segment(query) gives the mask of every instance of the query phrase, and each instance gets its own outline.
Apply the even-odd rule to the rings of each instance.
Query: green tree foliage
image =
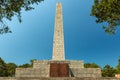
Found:
[[[6,72],[7,74],[6,69],[6,64],[0,56],[0,76],[4,77],[5,76],[7,75]]]
[[[105,77],[114,77],[117,72],[116,69],[115,69],[109,65],[105,65],[105,66],[102,70],[102,76]]]
[[[94,63],[85,63],[84,66],[86,68],[100,68],[100,66]]]
[[[0,57],[0,77],[1,77],[14,76],[15,72],[15,68],[17,68],[17,65],[13,63],[5,63],[3,59]]]
[[[15,76],[15,70],[17,67],[17,65],[13,63],[9,63],[7,64],[6,65],[7,75],[5,76]]]
[[[31,64],[25,63],[27,64],[20,65],[19,68],[27,68],[31,67]]]
[[[116,66],[117,72],[119,75],[120,73],[120,56],[118,60],[118,65]]]
[[[5,24],[4,19],[10,20],[11,21],[13,16],[17,16],[20,23],[22,21],[21,18],[21,11],[23,8],[26,12],[27,11],[34,9],[32,6],[32,4],[37,4],[41,2],[41,1],[45,1],[43,0],[0,0],[0,34],[6,33],[10,33],[11,32],[8,26]]]
[[[92,6],[91,15],[91,16],[95,16],[97,18],[96,22],[99,23],[107,23],[107,27],[106,25],[103,25],[103,27],[105,30],[105,32],[112,34],[114,34],[116,30],[117,26],[120,26],[120,0],[94,0],[94,5]]]
[[[27,63],[22,65],[18,66],[14,63],[6,63],[0,56],[0,77],[11,77],[15,76],[15,70],[17,67],[22,68],[29,68],[33,66],[33,61],[37,59],[34,59],[30,60],[30,64]]]

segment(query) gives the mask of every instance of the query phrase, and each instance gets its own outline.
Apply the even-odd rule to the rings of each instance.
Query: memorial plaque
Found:
[[[58,76],[58,71],[59,65],[57,64],[53,63],[51,64],[50,65],[50,77],[58,77],[59,75]]]
[[[59,77],[68,77],[69,75],[69,68],[68,64],[64,63],[65,64],[59,64]]]
[[[69,77],[69,67],[67,63],[51,63],[50,66],[50,77]]]

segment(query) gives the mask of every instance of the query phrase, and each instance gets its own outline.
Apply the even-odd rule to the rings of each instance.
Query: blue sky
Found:
[[[19,65],[24,63],[28,63],[31,59],[46,60],[51,59],[52,55],[53,37],[54,30],[55,14],[56,3],[60,2],[62,3],[63,11],[64,31],[65,47],[65,51],[66,59],[71,60],[84,60],[85,63],[90,61],[90,63],[94,62],[98,64],[103,67],[106,63],[114,67],[117,65],[117,61],[120,55],[120,28],[118,28],[116,34],[114,35],[110,35],[106,34],[102,28],[102,24],[96,24],[95,21],[95,17],[91,17],[90,15],[91,7],[93,3],[93,0],[45,0],[45,1],[41,3],[38,5],[34,5],[35,9],[31,11],[27,12],[22,11],[22,18],[23,22],[21,23],[20,24],[15,16],[12,21],[6,21],[6,22],[10,27],[13,33],[12,34],[8,34],[0,35],[0,57],[1,57],[7,62],[13,62]]]

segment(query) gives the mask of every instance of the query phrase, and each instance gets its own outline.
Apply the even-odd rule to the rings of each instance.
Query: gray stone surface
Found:
[[[68,63],[70,68],[84,68],[84,61],[80,60],[82,61],[76,60],[61,60],[63,61],[55,60],[35,60],[33,63],[33,68],[40,68],[45,66],[49,67],[49,64],[52,63]]]
[[[17,78],[15,77],[0,77],[0,80],[120,80],[120,79],[112,77],[102,78],[90,78],[92,77],[87,78],[83,77],[85,78],[73,77],[71,77],[67,78],[69,77],[56,78],[46,78],[42,77],[40,78],[36,78],[32,77],[34,78],[22,77]]]
[[[54,34],[53,48],[53,51],[52,60],[65,60],[65,56],[64,45],[64,39],[63,26],[62,12],[62,4],[61,3],[57,3],[56,6],[56,14],[55,21]]]
[[[101,69],[97,68],[71,68],[71,70],[74,75],[74,77],[101,77]]]
[[[42,67],[44,68],[18,68],[17,67],[15,76],[18,77],[49,77],[49,69],[46,67]]]
[[[33,68],[16,68],[16,72],[15,76],[18,77],[49,77],[49,68],[50,64],[49,66],[48,61],[41,61],[43,60],[40,61],[36,60],[38,61],[34,61],[33,64]]]
[[[84,68],[84,62],[83,61],[75,60],[66,60],[70,62],[69,67],[72,68]]]
[[[40,68],[47,67],[49,70],[49,63],[48,65],[49,60],[35,60],[33,63],[33,68]]]
[[[67,63],[69,64],[70,76],[79,77],[101,77],[101,69],[97,68],[84,68],[84,63],[83,61],[73,60],[63,60],[61,61],[57,60],[59,61],[55,60],[57,61],[53,60],[35,60],[33,63],[33,68],[17,68],[16,71],[16,77],[48,77],[50,76],[49,72],[50,74],[50,63],[57,63],[55,64],[60,63]]]

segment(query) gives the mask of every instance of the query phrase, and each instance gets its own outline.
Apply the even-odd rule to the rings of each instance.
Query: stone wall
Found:
[[[47,67],[43,67],[41,68],[18,68],[17,67],[15,76],[18,77],[49,77],[49,68]]]
[[[39,68],[48,67],[49,69],[49,63],[48,65],[49,60],[34,60],[33,64],[33,68]]]
[[[0,80],[18,80],[14,77],[0,77]]]
[[[37,78],[33,78],[23,77],[25,78],[21,77],[18,78],[14,77],[0,77],[0,80],[120,80],[119,78],[110,77],[112,78],[108,77],[109,78],[83,78],[75,77],[71,77],[67,78],[69,77],[56,78],[43,78],[45,77]]]
[[[84,61],[72,60],[65,60],[61,61],[49,60],[35,60],[33,63],[33,68],[39,68],[43,67],[47,65],[49,67],[48,65],[51,63],[69,63],[69,67],[72,68],[84,68]]]
[[[84,68],[84,61],[72,60],[67,60],[70,62],[69,67],[72,68]]]
[[[16,68],[15,76],[18,77],[49,77],[49,73],[51,72],[49,72],[50,66],[51,65],[49,65],[47,60],[35,60],[33,63],[33,68]]]
[[[101,77],[101,69],[99,68],[71,68],[72,73],[74,77]]]
[[[116,74],[115,76],[116,78],[120,78],[120,74]]]
[[[16,77],[50,77],[50,64],[53,63],[57,64],[61,64],[65,63],[69,65],[69,76],[74,77],[101,77],[101,69],[97,68],[84,68],[84,63],[83,61],[71,60],[56,61],[54,60],[35,60],[33,63],[33,68],[17,68],[16,71]]]

